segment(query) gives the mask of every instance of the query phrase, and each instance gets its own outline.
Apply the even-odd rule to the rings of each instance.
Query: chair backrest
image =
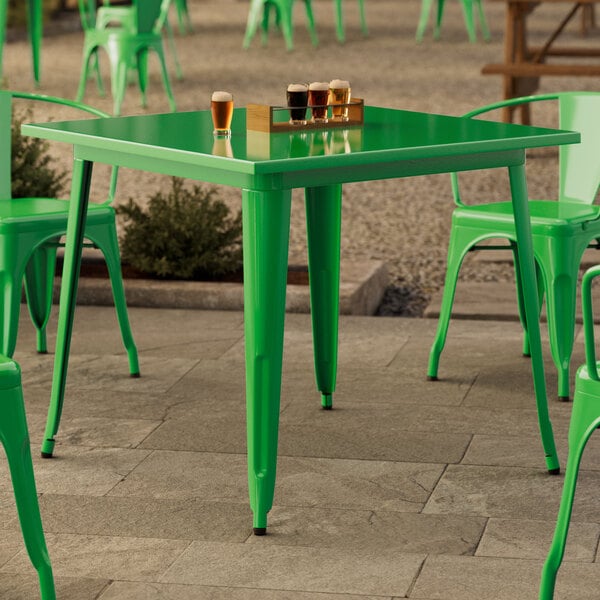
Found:
[[[559,146],[560,157],[559,200],[564,200],[591,204],[596,197],[600,183],[600,93],[581,93],[574,92],[559,94],[560,112],[560,128],[581,132],[581,142],[577,144]]]
[[[559,125],[561,129],[578,131],[581,135],[581,142],[577,144],[563,145],[559,147],[559,181],[558,200],[591,204],[595,201],[600,183],[600,92],[564,92],[515,98],[494,103],[476,109],[465,114],[464,117],[472,118],[504,107],[546,101],[558,101]],[[455,201],[458,205],[462,205],[459,192],[457,174],[452,173],[452,187]]]
[[[68,107],[99,117],[109,117],[107,113],[82,103],[62,98],[38,94],[5,90],[0,90],[0,201],[10,200],[12,196],[11,181],[11,159],[12,155],[11,140],[12,106],[13,98],[57,104]],[[118,168],[114,167],[112,171],[108,197],[106,203],[112,202],[116,188]]]
[[[170,0],[134,0],[137,13],[137,25],[139,33],[151,33],[149,32],[160,33],[167,18],[170,5]]]

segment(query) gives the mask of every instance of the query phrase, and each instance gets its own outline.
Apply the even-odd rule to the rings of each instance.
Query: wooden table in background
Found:
[[[554,46],[555,41],[570,21],[578,14],[582,14],[582,34],[586,34],[589,27],[593,26],[594,7],[600,0],[496,0],[506,3],[506,8],[503,63],[486,64],[482,69],[482,74],[487,75],[491,74],[503,76],[503,98],[507,99],[533,93],[537,90],[540,76],[600,76],[600,60],[595,64],[576,62],[580,58],[600,57],[600,43],[576,47]],[[527,18],[538,6],[545,3],[561,3],[567,5],[568,12],[542,46],[529,46],[528,37]],[[521,112],[521,120],[525,125],[530,123],[529,104],[518,107]],[[572,58],[572,62],[550,63],[544,61],[551,56]],[[515,107],[504,108],[503,118],[506,122],[512,120]]]

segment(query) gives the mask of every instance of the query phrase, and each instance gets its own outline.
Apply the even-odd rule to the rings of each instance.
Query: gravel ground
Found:
[[[295,51],[286,53],[282,37],[273,31],[266,47],[262,47],[257,36],[249,50],[241,49],[248,3],[240,0],[189,0],[195,33],[175,39],[185,79],[172,82],[179,110],[205,109],[214,88],[233,91],[238,107],[250,102],[281,104],[287,82],[348,78],[355,94],[370,104],[459,115],[479,105],[501,99],[500,77],[479,75],[482,64],[501,61],[504,11],[503,2],[486,2],[486,11],[492,34],[492,42],[468,43],[459,2],[447,2],[441,41],[433,42],[429,29],[422,44],[415,44],[414,36],[421,0],[367,0],[366,5],[370,35],[363,38],[359,27],[357,2],[345,1],[347,42],[340,46],[335,40],[332,0],[312,0],[321,45],[316,49],[310,45],[301,1],[296,4]],[[383,314],[420,315],[431,294],[443,285],[452,202],[448,174],[414,178],[351,184],[344,187],[342,259],[381,258],[388,263],[392,281],[381,310]],[[44,39],[42,92],[73,98],[77,87],[83,38],[73,14],[63,16],[58,32]],[[507,174],[504,170],[472,173],[460,177],[464,200],[472,202],[507,199],[508,195]],[[556,197],[556,151],[537,151],[527,159],[530,197]],[[4,50],[5,84],[12,89],[33,90],[28,43],[17,36]],[[142,203],[156,190],[170,187],[168,177],[121,170],[117,202],[125,202],[130,196]],[[156,63],[152,61],[148,109],[141,109],[136,88],[130,86],[123,105],[123,115],[168,110]],[[306,248],[302,193],[294,190],[289,259],[295,262],[305,260]],[[512,271],[506,264],[482,264],[468,256],[460,276],[474,282],[512,279]],[[541,44],[562,16],[561,5],[540,7],[530,22]],[[539,92],[575,89],[599,90],[598,79],[561,77],[542,79]],[[575,22],[562,36],[574,45],[600,40],[600,30],[591,31],[584,41]],[[111,98],[101,98],[90,81],[85,101],[110,112]],[[240,209],[240,192],[223,186],[219,191],[233,209]],[[34,114],[37,121],[70,117],[52,107]],[[553,126],[556,116],[536,109],[535,124]],[[70,155],[59,145],[52,151],[66,170],[70,168]],[[105,172],[98,169],[93,191],[100,197],[105,187]]]

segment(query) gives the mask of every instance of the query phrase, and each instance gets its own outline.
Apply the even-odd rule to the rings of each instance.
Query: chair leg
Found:
[[[563,558],[568,533],[578,474],[581,458],[586,444],[593,431],[600,425],[600,417],[598,413],[598,397],[578,392],[576,388],[569,431],[569,449],[562,494],[555,531],[549,552],[542,570],[539,600],[553,600],[557,573]]]
[[[473,238],[457,228],[452,226],[449,244],[445,282],[436,335],[430,351],[427,374],[427,378],[433,381],[437,380],[440,356],[445,344],[452,308],[460,266],[468,250],[473,244]]]
[[[417,42],[421,42],[426,28],[433,0],[422,0],[421,12],[418,24],[415,38]]]
[[[37,335],[37,353],[47,353],[46,326],[50,316],[53,296],[53,289],[57,250],[55,245],[48,244],[35,249],[27,265],[25,272],[25,289],[28,308],[31,319],[36,329]]]
[[[121,106],[123,101],[127,84],[128,62],[123,59],[116,59],[116,61],[111,67],[111,83],[113,99],[113,113],[116,117],[120,115]]]
[[[5,449],[11,475],[20,523],[27,551],[32,563],[38,572],[42,600],[56,600],[52,570],[44,536],[39,508],[32,464],[30,445],[21,389],[21,385],[12,388],[1,390],[0,409],[0,436]]]
[[[280,16],[278,8],[273,6],[271,2],[265,2],[263,12],[261,26],[261,45],[266,45],[268,40],[268,34],[270,25],[270,21],[271,9],[275,7],[276,22],[276,26],[279,27],[280,20]]]
[[[337,38],[340,43],[345,43],[345,34],[343,20],[343,15],[342,0],[335,0],[336,22],[336,32]]]
[[[84,48],[80,78],[76,95],[76,101],[82,102],[84,97],[87,83],[88,75],[89,61],[92,54],[96,54],[96,61],[98,60],[97,53],[97,49]]]
[[[318,44],[318,37],[316,31],[314,17],[312,8],[312,4],[311,0],[305,0],[305,5],[307,17],[307,24],[312,45],[316,47]],[[291,13],[290,15],[290,26],[291,24]],[[342,26],[342,36],[343,34],[343,24]]]
[[[440,38],[441,30],[441,26],[443,18],[444,8],[444,0],[438,0],[437,9],[437,13],[436,22],[434,30],[434,39],[437,40]]]
[[[364,4],[364,0],[359,0],[359,9],[360,17],[361,29],[364,35],[368,35],[368,29],[366,21],[365,9]]]
[[[147,97],[146,95],[148,79],[148,49],[142,49],[137,53],[136,60],[139,86],[141,97],[141,106],[145,108],[147,107]]]
[[[256,32],[265,0],[252,0],[248,14],[247,25],[243,43],[243,48],[248,48],[253,37]]]
[[[42,18],[41,9],[35,0],[28,0],[27,5],[29,38],[31,43],[33,71],[34,79],[36,87],[39,87],[40,79],[40,53],[42,38]]]
[[[167,34],[167,41],[171,55],[172,55],[175,68],[176,77],[179,81],[183,79],[183,75],[180,63],[179,64],[178,56],[175,45],[173,30],[168,19],[165,22],[165,27]]]
[[[127,352],[131,377],[140,377],[138,353],[134,340],[129,320],[125,293],[122,275],[118,239],[115,225],[109,226],[105,224],[86,229],[86,234],[103,253],[109,273],[116,313],[124,346]]]
[[[464,15],[465,23],[467,30],[468,36],[471,43],[476,43],[476,36],[474,20],[473,9],[473,0],[462,0],[462,6]]]
[[[163,83],[170,107],[171,112],[176,112],[176,105],[174,97],[172,91],[170,83],[162,46],[157,45],[153,47],[157,54],[159,59]]]
[[[487,22],[483,8],[482,1],[480,0],[474,0],[476,1],[479,14],[479,18],[482,32],[483,39],[486,41],[490,41],[491,37]]]
[[[569,392],[570,384],[569,377],[571,356],[573,351],[576,302],[577,267],[573,273],[563,273],[552,278],[549,282],[547,293],[547,306],[551,353],[558,373],[558,399],[562,401],[570,400]]]
[[[515,281],[517,296],[517,301],[519,317],[523,330],[523,345],[522,350],[523,356],[527,357],[531,356],[528,331],[524,307],[524,299],[521,281],[521,277],[518,256],[518,250],[516,243],[512,243],[511,247],[513,254],[513,259],[515,274]],[[539,311],[540,313],[545,293],[544,278],[538,263],[536,261],[536,276],[539,304]]]

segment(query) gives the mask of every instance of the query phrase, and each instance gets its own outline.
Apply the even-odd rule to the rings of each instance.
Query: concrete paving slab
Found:
[[[165,572],[169,565],[178,559],[190,545],[189,541],[148,538],[134,538],[122,536],[105,536],[62,534],[48,534],[46,538],[55,576],[62,577],[93,579],[127,579],[133,581],[155,581]],[[0,569],[1,573],[29,573],[32,567],[24,550]]]
[[[102,592],[111,582],[107,579],[55,577],[55,582],[57,598],[77,599],[82,600],[96,600]],[[4,598],[17,600],[34,599],[39,597],[39,582],[32,568],[26,573],[0,573],[0,595]]]
[[[421,600],[445,600],[449,598],[458,598],[467,600],[537,600],[540,574],[542,566],[541,561],[478,557],[429,556],[426,561],[410,597]],[[559,600],[588,600],[596,594],[596,582],[600,572],[600,565],[569,562],[562,566],[559,576],[555,598]]]
[[[530,521],[522,519],[502,519],[490,518],[488,522],[475,555],[480,556],[506,557],[544,560],[551,543],[554,530],[553,524],[547,521]],[[588,523],[574,522],[570,525],[564,560],[590,563],[594,561],[600,533],[600,526],[596,523]]]
[[[537,470],[514,467],[497,467],[454,465],[449,465],[424,508],[424,513],[443,514],[463,514],[507,518],[523,518],[528,520],[553,519],[556,514],[563,482],[562,477],[552,476],[541,468]],[[600,480],[600,473],[593,471],[582,472],[578,485],[578,493],[574,505],[573,514],[578,520],[593,521],[597,516],[597,495],[595,491]]]
[[[410,554],[380,549],[375,555],[367,550],[359,551],[340,549],[333,553],[327,550],[301,547],[222,544],[206,542],[194,542],[161,578],[162,582],[213,585],[229,585],[260,588],[370,595],[405,596],[425,557],[423,554]]]
[[[301,592],[285,590],[273,590],[192,585],[128,582],[113,582],[97,600],[392,600],[388,597],[356,595],[352,594]]]
[[[270,514],[269,527],[272,533],[263,539],[251,535],[246,542],[250,544],[277,544],[329,548],[334,552],[341,548],[377,550],[382,547],[412,553],[473,554],[479,542],[487,519],[482,518],[457,516],[453,520],[447,516],[381,511],[368,511],[321,509],[307,509],[276,506]]]

